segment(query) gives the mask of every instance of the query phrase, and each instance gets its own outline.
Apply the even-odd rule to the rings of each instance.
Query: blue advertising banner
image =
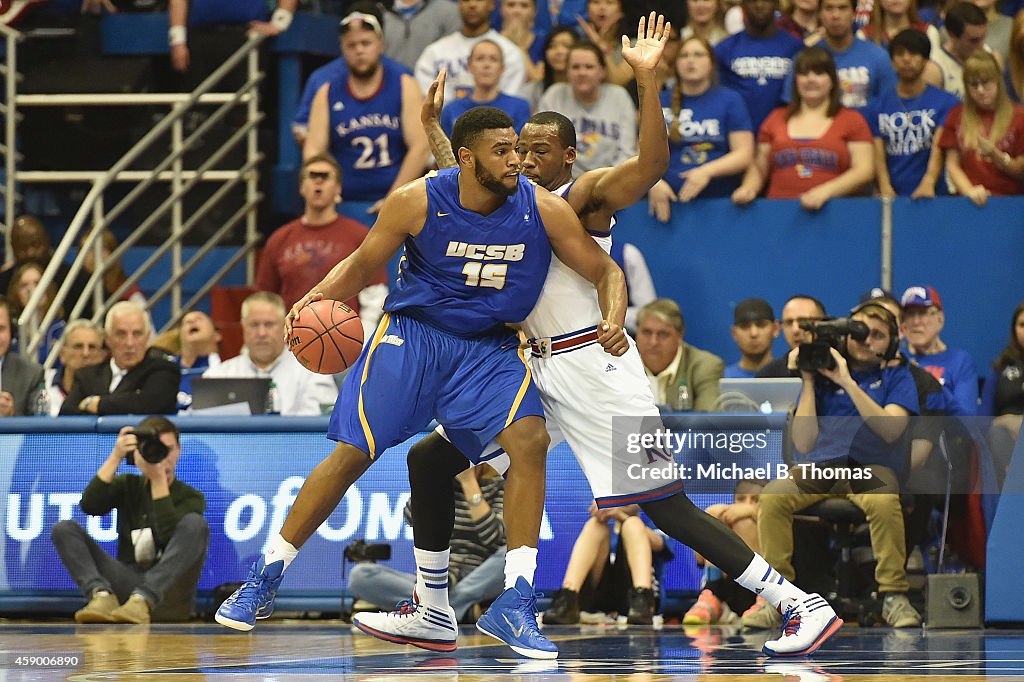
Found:
[[[334,444],[325,438],[316,418],[304,420],[299,431],[284,431],[285,418],[248,418],[244,425],[231,420],[176,419],[183,433],[177,477],[205,493],[212,540],[200,585],[201,591],[242,579],[271,536],[279,530],[307,474],[329,453]],[[2,541],[0,545],[0,592],[77,589],[54,551],[50,531],[59,520],[74,519],[110,553],[116,552],[116,520],[113,515],[89,518],[77,507],[82,491],[113,447],[119,423],[94,424],[92,420],[76,420],[77,432],[59,431],[12,434],[9,424],[0,437],[0,498],[3,502]],[[409,497],[405,458],[418,436],[388,452],[375,463],[308,542],[289,571],[281,593],[338,592],[346,586],[342,573],[342,548],[357,539],[392,544],[391,567],[412,573],[412,530],[404,522],[403,509]],[[563,444],[553,450],[547,463],[548,483],[536,584],[547,591],[559,587],[574,541],[587,517],[593,499],[588,485],[570,450]],[[699,575],[690,552],[673,542],[676,558],[666,569],[665,589],[692,591],[699,587]],[[695,494],[694,499],[700,506],[729,500],[724,494]],[[41,426],[39,420],[16,420]],[[123,464],[120,474],[134,469]]]

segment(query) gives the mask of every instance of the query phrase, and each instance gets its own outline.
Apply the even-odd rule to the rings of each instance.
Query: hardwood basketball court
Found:
[[[991,678],[1024,680],[1024,630],[898,630],[847,626],[811,659],[768,659],[760,653],[761,644],[775,633],[742,632],[734,627],[666,627],[658,632],[650,627],[582,626],[546,627],[545,632],[560,645],[560,659],[548,662],[519,658],[506,647],[464,625],[457,651],[441,655],[407,646],[395,646],[359,633],[341,621],[298,621],[276,620],[261,623],[251,633],[239,633],[211,624],[138,626],[11,623],[0,625],[0,681],[33,680],[114,681],[168,679],[184,682],[211,680],[281,681],[334,678],[355,680],[480,682],[497,678],[531,681],[601,682],[608,680],[659,682],[670,680],[706,681],[847,682],[970,682]],[[79,656],[79,664],[60,668],[15,663],[17,657]]]

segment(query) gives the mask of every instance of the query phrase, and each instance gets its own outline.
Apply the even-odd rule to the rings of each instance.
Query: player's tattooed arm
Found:
[[[421,122],[426,133],[431,150],[438,168],[452,168],[458,166],[450,143],[440,123],[440,113],[443,108],[444,100],[444,86],[446,75],[446,70],[442,68],[428,90],[421,108]]]

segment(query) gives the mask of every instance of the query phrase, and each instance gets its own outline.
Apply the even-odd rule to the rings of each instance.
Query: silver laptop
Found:
[[[717,403],[717,410],[724,412],[751,413],[757,414],[786,413],[794,407],[801,391],[802,381],[798,376],[791,378],[724,378],[720,380],[720,396]]]
[[[244,414],[261,415],[265,413],[266,400],[271,380],[267,378],[218,378],[194,377],[191,383],[193,413],[222,414]],[[236,408],[231,410],[222,408]]]

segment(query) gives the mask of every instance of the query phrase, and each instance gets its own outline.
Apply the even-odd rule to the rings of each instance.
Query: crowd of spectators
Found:
[[[782,7],[774,0],[745,0],[736,6],[713,0],[690,0],[666,50],[658,79],[667,124],[672,131],[672,163],[664,181],[650,192],[651,211],[667,222],[671,202],[730,196],[742,205],[760,198],[801,198],[806,209],[815,211],[832,197],[866,195],[927,197],[950,192],[964,194],[980,204],[991,194],[1024,194],[1024,154],[1016,127],[1024,115],[1017,101],[1024,69],[1024,19],[1000,15],[994,2],[956,3],[939,15],[919,12],[914,0],[877,1],[863,17],[855,0],[801,0]],[[423,46],[416,61],[406,59],[423,93],[440,68],[447,69],[444,120],[450,122],[468,106],[522,97],[533,112],[550,109],[567,115],[576,126],[579,138],[576,174],[626,159],[636,151],[636,93],[630,71],[618,55],[625,24],[648,9],[610,0],[580,3],[578,16],[552,15],[533,1],[433,0],[399,12],[406,23],[431,21],[437,33],[452,27],[451,9],[457,9],[459,26]],[[400,32],[393,10],[382,18],[384,55],[397,59],[388,31]],[[474,47],[484,39],[493,46],[484,51],[495,65],[475,68]],[[998,91],[980,103],[965,79]],[[966,63],[990,54],[991,64],[964,76]],[[341,67],[336,78],[349,78],[347,67]],[[434,15],[445,9],[447,25]],[[310,82],[323,83],[318,71]]]
[[[963,194],[981,205],[988,195],[1024,194],[1024,149],[1017,129],[1024,117],[1019,102],[1024,85],[1024,12],[1017,12],[1018,3],[980,0],[919,8],[914,0],[786,0],[688,0],[668,12],[675,25],[659,76],[667,124],[675,129],[672,167],[650,199],[664,220],[670,202],[725,196],[745,182],[733,199],[742,205],[757,198],[799,197],[822,184],[829,185],[802,202],[813,211],[831,197],[870,194],[927,197],[934,178],[937,192]],[[552,3],[536,0],[360,0],[324,4],[324,10],[342,11],[341,56],[311,75],[294,125],[306,157],[330,151],[342,166],[345,199],[376,202],[386,193],[423,172],[430,159],[414,116],[418,101],[443,67],[450,121],[465,107],[464,97],[478,104],[522,97],[532,111],[554,110],[571,117],[580,136],[576,175],[594,167],[615,163],[636,150],[636,112],[623,95],[637,97],[631,71],[621,58],[621,37],[637,18],[671,3],[586,0]],[[230,11],[203,0],[175,0],[169,3],[171,59],[175,69],[189,70],[187,26],[251,21],[251,29],[272,36],[289,29],[299,0],[278,0],[273,9],[255,0],[240,2]],[[778,140],[780,123],[795,135],[806,107],[798,82],[810,63],[817,74],[831,74],[840,105],[815,112],[818,132],[774,157],[795,157],[795,163],[766,163],[759,153],[760,183],[747,176],[745,131],[766,145]],[[473,73],[472,48],[485,39],[501,51],[497,87]],[[910,146],[915,153],[936,152],[931,166],[918,168],[897,187],[885,173],[886,165],[900,165]],[[923,56],[915,88],[898,79],[900,51]],[[803,191],[782,193],[774,175],[794,172],[801,173]],[[88,0],[88,11],[141,10],[129,4]],[[963,105],[951,108],[926,86],[951,93]],[[804,72],[794,69],[795,58],[810,46],[826,51],[801,60]],[[861,153],[853,151],[863,135],[883,143]],[[891,135],[897,118],[901,121],[899,141]],[[317,119],[312,140],[308,136],[310,117]],[[928,43],[913,39],[895,40],[909,32]],[[848,143],[847,150],[833,144],[838,136]],[[675,60],[684,39],[683,53],[690,58]]]

